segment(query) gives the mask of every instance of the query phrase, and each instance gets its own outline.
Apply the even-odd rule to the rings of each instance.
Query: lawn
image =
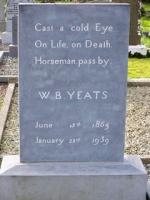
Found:
[[[150,11],[150,3],[143,3],[144,7],[146,11]]]
[[[147,48],[150,48],[150,37],[148,37],[142,36],[141,39],[141,44],[145,45]]]
[[[145,16],[141,17],[140,21],[141,23],[141,32],[150,32],[150,16],[143,15]],[[145,35],[142,35],[141,40],[141,44],[145,45],[147,48],[150,48],[150,37],[145,37]],[[146,11],[150,11],[150,3],[143,3],[144,7]]]
[[[146,16],[141,17],[141,21],[140,19],[141,25],[141,31],[144,32],[150,32],[150,17]]]
[[[150,58],[139,59],[135,58],[130,58],[128,61],[128,77],[129,79],[134,78],[150,78]]]
[[[3,104],[3,100],[0,99],[0,111],[1,109],[1,108]]]

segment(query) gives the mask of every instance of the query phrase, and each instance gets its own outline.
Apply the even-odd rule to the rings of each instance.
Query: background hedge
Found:
[[[142,0],[143,4],[144,2],[149,3],[150,3],[150,0]]]

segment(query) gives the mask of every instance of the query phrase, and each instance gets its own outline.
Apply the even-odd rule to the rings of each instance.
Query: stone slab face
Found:
[[[12,42],[12,32],[8,32],[6,31],[2,33],[2,43],[5,44],[11,44]]]
[[[9,45],[9,56],[14,58],[18,58],[18,46],[16,45]]]
[[[141,0],[112,0],[112,2],[119,3],[129,3],[130,5],[130,35],[129,39],[130,37],[129,44],[132,45],[137,45],[141,44],[141,40],[140,27],[140,22],[141,10],[140,12],[141,6]]]
[[[5,20],[4,15],[4,0],[1,0],[0,3],[0,21],[4,21]]]
[[[125,123],[127,70],[128,50],[129,14],[129,4],[76,4],[60,5],[48,4],[44,5],[34,4],[20,4],[19,7],[19,63],[20,107],[20,152],[21,162],[63,161],[123,161],[124,151]]]
[[[17,45],[18,43],[18,18],[19,17],[16,16],[12,17],[12,43],[13,45]]]
[[[6,22],[4,21],[0,21],[0,31],[2,32],[6,30]]]
[[[0,173],[0,195],[1,199],[6,200],[26,199],[27,200],[49,200],[47,199],[56,200],[65,200],[63,199],[76,200],[82,199],[91,200],[91,199],[96,200],[102,199],[105,200],[111,199],[120,200],[146,200],[146,191],[147,179],[145,171],[140,159],[138,156],[126,156],[124,162],[112,163],[109,162],[107,163],[94,162],[90,163],[86,162],[76,163],[63,163],[59,162],[53,163],[43,163],[21,164],[19,161],[19,156],[7,156],[4,157]]]
[[[2,0],[0,2],[0,31],[5,31],[6,29],[6,24],[4,16],[4,1]]]

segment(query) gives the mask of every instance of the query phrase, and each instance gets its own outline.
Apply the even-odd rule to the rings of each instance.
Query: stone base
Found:
[[[6,22],[4,21],[0,21],[0,31],[2,32],[6,31]]]
[[[11,45],[13,44],[9,45],[9,56],[15,58],[13,57],[18,58],[18,45]]]
[[[0,174],[0,196],[2,200],[17,200],[15,199],[37,200],[101,200],[99,199],[106,200],[112,199],[119,200],[146,200],[147,176],[144,168],[139,156],[125,156],[124,162],[79,162],[72,162],[68,163],[64,162],[53,163],[33,163],[23,164],[19,162],[19,156],[5,156],[3,160],[1,169]]]
[[[129,46],[129,48],[128,52],[132,51],[131,52],[131,54],[138,53],[143,54],[141,55],[146,55],[147,54],[147,50],[146,46],[142,45],[137,45],[133,46],[135,45],[131,46],[133,45]]]
[[[11,44],[12,42],[12,32],[6,32],[8,31],[2,33],[2,44]]]

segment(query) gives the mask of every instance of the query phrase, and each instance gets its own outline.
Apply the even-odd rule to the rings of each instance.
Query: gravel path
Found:
[[[128,87],[127,98],[127,102],[126,121],[126,145],[125,152],[128,154],[149,155],[150,153],[150,87]]]
[[[4,132],[2,142],[0,148],[0,155],[18,155],[19,153],[19,133],[18,129],[19,125],[18,114],[18,87],[16,87],[12,100],[10,107],[10,108],[7,121],[6,123]]]
[[[2,63],[0,63],[0,75],[18,75],[18,59],[9,57],[8,56],[4,56]]]

